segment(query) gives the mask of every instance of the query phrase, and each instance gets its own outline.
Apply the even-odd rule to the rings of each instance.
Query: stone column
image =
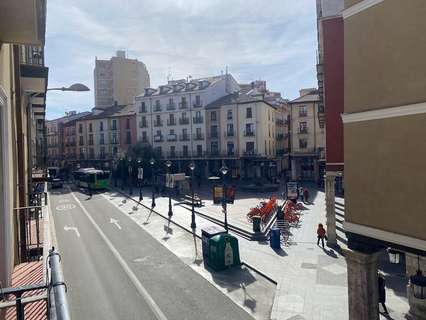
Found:
[[[409,283],[407,286],[407,295],[410,308],[406,318],[410,320],[426,320],[426,299],[418,299],[414,297],[413,290]],[[426,272],[426,257],[420,257],[420,260],[418,260],[418,256],[410,253],[405,253],[406,261],[406,274],[408,279],[411,275],[415,275],[419,267],[419,263],[420,261],[420,269],[425,276]]]
[[[327,172],[325,179],[325,189],[326,211],[327,238],[327,246],[337,246],[336,229],[335,205],[335,181],[336,173],[332,172]]]
[[[291,161],[291,179],[294,181],[298,180],[297,179],[297,174],[296,161],[297,160],[293,159]]]
[[[352,250],[344,250],[344,254],[347,264],[348,288],[349,316],[349,320],[379,320],[378,289],[378,259],[380,252],[368,254]]]

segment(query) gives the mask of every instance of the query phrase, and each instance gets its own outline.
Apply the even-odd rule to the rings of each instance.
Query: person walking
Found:
[[[378,275],[378,286],[379,300],[379,304],[381,304],[384,310],[384,313],[387,314],[389,313],[385,304],[386,299],[385,286],[385,280],[383,275],[379,272]]]
[[[308,203],[309,199],[309,190],[306,188],[305,187],[303,191],[304,203]]]
[[[300,197],[301,201],[303,201],[303,192],[304,188],[303,187],[299,187],[299,192],[298,196]]]
[[[323,226],[324,225],[320,223],[318,224],[317,233],[317,244],[318,246],[321,239],[322,246],[324,249],[324,239],[327,239],[326,235],[326,231]]]

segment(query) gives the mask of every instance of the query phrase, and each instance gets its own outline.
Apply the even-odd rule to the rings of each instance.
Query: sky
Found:
[[[316,87],[316,61],[317,41],[315,0],[101,0],[55,0],[48,3],[46,41],[45,52],[46,64],[49,68],[49,87],[68,86],[76,82],[84,83],[90,88],[91,92],[72,92],[50,91],[47,97],[47,120],[62,116],[67,110],[88,111],[94,106],[93,73],[95,59],[109,59],[118,50],[126,50],[128,58],[136,58],[145,63],[150,75],[152,88],[165,83],[169,74],[175,79],[185,78],[190,75],[194,78],[218,75],[227,69],[240,84],[256,80],[266,80],[268,89],[282,93],[283,97],[293,99],[297,97],[299,88]]]

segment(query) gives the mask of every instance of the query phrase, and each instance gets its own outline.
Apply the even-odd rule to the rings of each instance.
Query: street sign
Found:
[[[138,168],[138,178],[139,180],[143,180],[143,168]]]

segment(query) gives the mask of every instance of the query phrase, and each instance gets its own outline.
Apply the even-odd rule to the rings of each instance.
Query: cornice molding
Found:
[[[344,19],[346,19],[365,10],[378,4],[384,1],[385,0],[364,0],[342,11],[343,20]]]

